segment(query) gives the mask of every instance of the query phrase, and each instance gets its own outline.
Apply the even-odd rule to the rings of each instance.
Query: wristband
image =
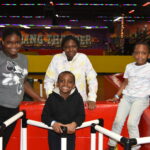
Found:
[[[113,96],[118,99],[121,98],[116,94]]]
[[[53,126],[56,121],[54,119],[51,123],[51,128]]]

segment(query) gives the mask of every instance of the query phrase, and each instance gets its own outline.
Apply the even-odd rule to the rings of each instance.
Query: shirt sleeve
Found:
[[[129,68],[129,65],[127,65],[125,70],[123,78],[128,78],[129,74],[128,74],[130,66]]]
[[[45,105],[43,109],[41,118],[42,122],[49,126],[51,126],[52,121],[54,121],[54,120],[51,116],[52,112],[51,114],[51,101],[48,97],[48,99],[45,103]]]
[[[46,93],[46,94],[48,98],[49,94],[51,94],[54,88],[54,86],[56,78],[56,69],[55,68],[56,60],[55,56],[54,56],[50,64],[49,65],[45,75],[44,82],[44,86]]]
[[[75,121],[77,124],[77,126],[79,126],[84,122],[85,118],[85,112],[83,100],[81,96],[78,98],[79,103],[78,106],[77,110],[78,108],[78,113],[75,119]]]
[[[98,86],[97,77],[96,79],[97,75],[97,74],[93,68],[93,67],[90,61],[86,55],[86,76],[88,85],[89,93],[88,91],[88,96],[87,100],[90,101],[96,101],[97,95]]]

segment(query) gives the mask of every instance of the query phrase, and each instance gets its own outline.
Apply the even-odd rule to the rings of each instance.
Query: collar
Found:
[[[73,61],[78,57],[79,53],[76,53],[76,54],[71,61],[68,61],[67,57],[64,51],[63,50],[62,54],[64,57],[66,61],[71,62]]]
[[[53,91],[59,95],[60,95],[60,91],[58,87],[56,87]],[[69,95],[71,95],[75,92],[76,88],[72,89]]]

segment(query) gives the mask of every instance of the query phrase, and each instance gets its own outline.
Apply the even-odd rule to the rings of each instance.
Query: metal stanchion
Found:
[[[67,150],[67,127],[61,127],[61,128],[63,132],[61,138],[61,150]]]
[[[27,122],[26,115],[26,111],[24,111],[24,116],[22,117],[21,124],[21,132],[20,145],[20,150],[27,150]]]
[[[99,132],[98,135],[98,150],[103,150],[103,134]],[[104,127],[104,120],[103,119],[99,119],[99,125],[102,127]]]
[[[96,150],[96,131],[94,127],[92,125],[91,128],[91,143],[90,148],[91,146],[90,150]]]

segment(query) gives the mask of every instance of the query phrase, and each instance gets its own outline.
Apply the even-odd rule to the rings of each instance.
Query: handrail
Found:
[[[119,142],[120,142],[120,141],[123,136],[121,136],[113,132],[98,125],[93,125],[95,126],[95,130],[96,130],[102,133],[103,134],[104,134],[109,137]]]
[[[21,118],[24,114],[24,113],[25,112],[21,111],[19,112],[15,115],[10,118],[4,122],[2,123],[7,127],[17,120],[17,119]]]
[[[139,138],[136,138],[138,146],[140,144],[143,144],[150,143],[150,137],[143,137]]]
[[[52,127],[50,127],[43,123],[38,121],[28,119],[27,122],[27,124],[39,127],[52,130]],[[98,119],[96,120],[89,121],[82,123],[82,125],[81,126],[76,128],[77,129],[79,129],[90,126],[94,123],[95,124],[99,124],[99,120]]]

